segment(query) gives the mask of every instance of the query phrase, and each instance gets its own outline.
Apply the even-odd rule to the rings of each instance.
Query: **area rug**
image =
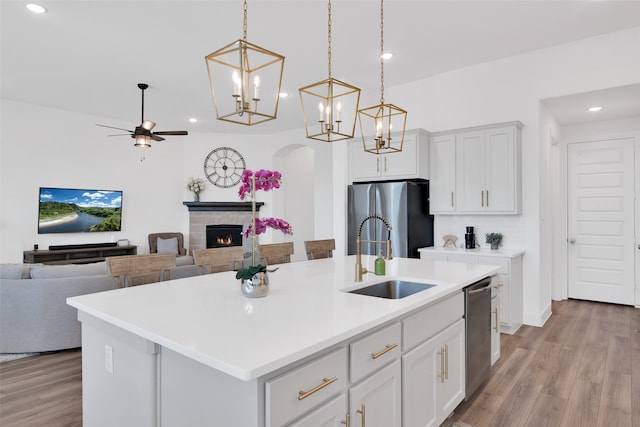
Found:
[[[4,353],[0,354],[0,363],[4,363],[5,362],[35,355],[40,354],[38,353]]]
[[[448,418],[450,419],[445,420],[443,424],[442,423],[440,427],[474,427],[470,425],[461,421],[456,420],[452,418]]]

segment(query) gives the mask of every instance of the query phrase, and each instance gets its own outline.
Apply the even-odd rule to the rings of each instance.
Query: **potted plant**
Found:
[[[252,222],[243,233],[245,238],[252,237],[252,245],[250,265],[239,269],[236,274],[236,278],[241,280],[243,295],[250,297],[257,297],[266,296],[268,288],[267,266],[261,264],[257,249],[257,236],[265,232],[268,227],[279,230],[285,234],[292,235],[291,225],[287,221],[277,218],[257,218],[255,192],[258,190],[269,191],[280,187],[281,175],[278,171],[259,170],[255,172],[247,169],[243,174],[240,188],[238,192],[239,197],[242,201],[248,196],[252,201]]]
[[[497,250],[499,247],[501,243],[503,236],[501,233],[489,233],[485,235],[486,237],[486,243],[490,244],[492,250]]]

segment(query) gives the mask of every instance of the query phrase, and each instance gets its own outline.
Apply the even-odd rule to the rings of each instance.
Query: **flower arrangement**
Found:
[[[245,238],[252,237],[251,265],[237,271],[236,278],[248,280],[258,273],[267,271],[266,266],[256,262],[255,258],[257,245],[257,235],[264,233],[269,228],[277,229],[288,235],[293,234],[291,226],[287,221],[277,218],[256,218],[256,206],[255,193],[257,190],[270,191],[274,189],[280,188],[282,174],[277,171],[271,171],[262,169],[255,172],[246,169],[243,174],[240,187],[238,193],[240,200],[244,200],[249,197],[252,203],[252,222],[244,232]]]
[[[199,199],[199,193],[206,188],[205,182],[204,179],[200,178],[191,178],[188,182],[186,187],[188,190],[193,192],[195,196],[195,200],[198,201]]]

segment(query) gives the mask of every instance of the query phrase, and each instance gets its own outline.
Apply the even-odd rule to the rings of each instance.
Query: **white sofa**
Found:
[[[53,351],[81,347],[81,328],[76,309],[66,304],[66,299],[74,296],[117,289],[116,281],[108,276],[105,262],[78,265],[6,264],[0,265],[0,353],[20,353]],[[199,274],[198,266],[193,265],[193,257],[178,257],[178,266],[171,270],[171,280]]]

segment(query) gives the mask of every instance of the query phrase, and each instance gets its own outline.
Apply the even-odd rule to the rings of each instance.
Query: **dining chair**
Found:
[[[197,266],[201,269],[201,273],[204,274],[233,270],[242,267],[243,254],[243,250],[242,246],[233,246],[229,247],[225,247],[202,249],[193,251],[194,261]]]
[[[170,253],[162,253],[160,254],[138,255],[110,257],[106,258],[107,269],[109,275],[115,278],[119,287],[127,287],[158,282],[170,279],[170,269],[176,267],[176,254]]]
[[[308,260],[327,258],[331,258],[335,249],[335,239],[323,239],[321,240],[308,240],[304,242],[305,246],[305,250],[307,255]]]
[[[286,243],[266,244],[258,245],[259,256],[263,264],[268,265],[287,263],[291,262],[291,256],[294,252],[294,247],[293,242],[284,242]]]

